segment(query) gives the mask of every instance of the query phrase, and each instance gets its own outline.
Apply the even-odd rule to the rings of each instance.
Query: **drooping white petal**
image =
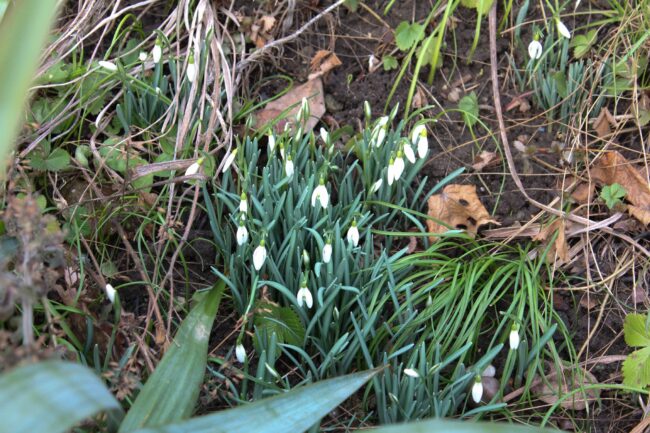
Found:
[[[404,171],[405,165],[403,158],[399,156],[395,159],[394,164],[394,178],[395,180],[399,180],[401,176]]]
[[[520,337],[517,329],[511,329],[509,336],[509,341],[510,349],[515,351],[518,347],[520,342]]]
[[[287,159],[287,160],[285,163],[285,170],[287,177],[291,177],[293,175],[294,171],[294,165],[291,159]]]
[[[117,71],[117,66],[115,63],[107,61],[99,61],[98,64],[103,68],[113,72]]]
[[[253,256],[253,262],[255,270],[258,271],[261,269],[267,257],[267,253],[266,249],[264,245],[260,244],[254,251]]]
[[[429,149],[428,140],[426,134],[419,136],[419,138],[417,144],[418,155],[421,159],[426,157],[426,155]]]
[[[311,204],[314,208],[316,204],[316,200],[318,200],[323,208],[327,208],[329,201],[329,194],[325,185],[318,185],[313,191],[311,199]]]
[[[307,287],[301,287],[298,292],[297,297],[297,302],[299,307],[302,307],[304,302],[304,305],[306,305],[308,309],[311,309],[313,305],[313,298],[311,293]]]
[[[187,75],[188,81],[192,83],[195,79],[197,74],[197,68],[193,60],[193,58],[190,58],[190,60],[188,64],[186,73]]]
[[[326,243],[323,247],[322,252],[322,259],[324,263],[328,263],[331,261],[332,251],[332,246],[330,243]]]
[[[405,144],[403,150],[404,154],[409,162],[413,164],[416,160],[415,154],[410,144]]]
[[[347,241],[353,245],[354,247],[358,246],[359,238],[360,237],[358,229],[355,223],[351,225],[347,232]]]
[[[105,289],[106,295],[110,302],[113,303],[115,302],[116,291],[114,288],[111,284],[106,284]]]
[[[241,213],[242,213],[246,214],[248,210],[248,203],[246,198],[244,195],[244,197],[240,199],[239,209]]]
[[[381,147],[386,136],[386,130],[384,127],[380,127],[377,136],[375,143],[376,148],[377,147]]]
[[[148,56],[146,52],[142,51],[139,54],[139,60],[142,62],[146,61],[146,60]]]
[[[235,352],[237,361],[240,363],[244,363],[246,359],[246,351],[244,347],[240,342],[236,347]]]
[[[329,133],[325,129],[321,127],[320,130],[320,136],[324,143],[329,144]]]
[[[222,173],[225,173],[229,169],[233,162],[236,156],[238,149],[234,149],[231,153],[226,159],[224,163],[224,165],[222,169]]]
[[[392,185],[395,179],[395,165],[393,160],[392,159],[388,166],[387,175],[387,180],[389,185]]]
[[[237,230],[236,235],[237,242],[240,246],[247,242],[249,236],[248,233],[247,229],[244,225],[240,225]]]
[[[537,40],[532,40],[529,45],[528,48],[528,53],[531,59],[536,60],[540,58],[542,54],[543,50],[542,44]]]
[[[198,173],[200,169],[200,165],[197,161],[192,164],[186,169],[185,176],[189,176],[194,175]]]
[[[564,37],[568,39],[572,38],[571,37],[571,33],[570,31],[563,22],[558,19],[556,19],[556,24],[558,32]]]
[[[374,193],[378,191],[381,187],[383,183],[383,179],[379,179],[371,186],[370,193]]]
[[[419,378],[420,376],[420,375],[416,370],[409,368],[407,368],[403,370],[404,374],[410,377],[415,378]]]
[[[424,124],[419,124],[413,128],[411,135],[411,141],[414,145],[415,144],[417,143],[423,131],[426,135],[426,128]]]
[[[161,59],[162,55],[162,49],[161,45],[159,41],[156,41],[156,42],[152,51],[152,55],[154,63],[159,63]]]
[[[269,153],[271,153],[273,152],[276,145],[276,140],[273,134],[269,134],[268,137],[268,141]]]
[[[476,403],[480,403],[481,401],[482,396],[483,392],[483,386],[480,378],[475,381],[471,391],[473,401]]]

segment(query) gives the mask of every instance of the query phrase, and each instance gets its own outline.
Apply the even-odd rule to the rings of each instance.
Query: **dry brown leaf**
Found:
[[[443,189],[442,193],[431,196],[428,200],[428,215],[438,221],[445,223],[453,229],[465,229],[471,235],[475,235],[480,226],[491,223],[499,224],[496,220],[492,219],[487,211],[480,201],[476,193],[476,187],[473,185],[462,185],[452,184],[447,186]],[[441,224],[433,220],[427,220],[428,231],[433,234],[439,234],[444,233],[450,229]],[[431,236],[432,241],[435,240],[435,236]]]
[[[613,116],[606,107],[602,107],[598,116],[594,121],[593,124],[594,129],[597,133],[598,137],[603,138],[611,134],[611,127],[617,127],[617,122]]]
[[[592,202],[594,198],[595,186],[593,183],[582,182],[579,183],[571,194],[571,196],[577,204],[587,204]]]
[[[595,161],[594,166],[590,173],[593,179],[602,185],[610,185],[617,183],[624,187],[627,193],[624,199],[630,203],[627,208],[629,213],[647,226],[650,222],[650,184],[647,178],[642,174],[640,170],[633,166],[617,151],[608,151],[603,154]]]
[[[256,113],[255,118],[255,128],[260,129],[284,114],[283,119],[276,124],[275,128],[277,132],[282,132],[286,123],[295,124],[296,116],[300,109],[302,99],[306,98],[309,104],[310,110],[310,117],[306,123],[305,128],[306,132],[312,130],[326,111],[325,104],[322,80],[318,77],[294,88],[280,98],[269,103],[261,110]]]
[[[337,67],[341,65],[342,63],[335,53],[327,50],[318,50],[310,62],[310,67],[312,72],[309,77],[310,80],[322,75]]]
[[[541,248],[544,250],[548,247],[548,242],[552,239],[556,232],[558,233],[553,244],[548,249],[546,257],[547,262],[554,263],[558,265],[568,262],[570,257],[568,245],[566,240],[565,227],[565,223],[563,219],[557,219],[547,226],[541,229],[537,235],[533,237],[533,241],[541,241],[545,245]]]
[[[267,33],[275,26],[276,20],[273,16],[262,16],[257,22],[261,23],[261,27],[262,31]]]
[[[415,109],[419,109],[424,107],[428,105],[428,101],[426,96],[422,88],[418,86],[414,96],[413,98],[412,107]]]
[[[487,167],[491,167],[499,164],[500,160],[500,157],[496,152],[482,151],[474,160],[472,167],[475,171],[480,171]]]
[[[558,378],[558,369],[552,364],[547,364],[547,371],[551,372],[538,383],[531,387],[531,392],[544,402],[548,404],[555,404],[562,398],[560,406],[566,409],[579,411],[586,409],[588,404],[597,400],[599,396],[599,390],[593,389],[582,391],[578,391],[569,397],[563,398],[568,393],[579,389],[584,386],[599,383],[594,375],[582,368],[577,367],[572,370],[567,368],[560,368],[559,372],[562,377]]]

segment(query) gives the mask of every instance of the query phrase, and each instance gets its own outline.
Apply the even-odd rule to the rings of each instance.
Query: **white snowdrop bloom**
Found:
[[[202,162],[203,158],[199,158],[197,161],[192,164],[186,169],[185,176],[191,176],[196,174],[199,172]]]
[[[416,370],[409,368],[407,368],[403,370],[404,374],[410,377],[415,378],[419,378],[420,376],[420,375]]]
[[[152,52],[152,57],[155,64],[159,63],[161,59],[162,55],[162,44],[160,38],[157,38],[154,46]]]
[[[244,363],[246,359],[246,351],[243,345],[244,344],[238,343],[235,350],[236,358],[239,363]]]
[[[429,149],[427,134],[427,130],[425,125],[419,125],[414,128],[412,135],[412,141],[417,147],[418,155],[421,159],[425,157]]]
[[[388,116],[381,116],[377,121],[372,134],[375,139],[375,147],[381,147],[386,137],[387,133],[387,125],[389,120]]]
[[[530,42],[530,43],[528,47],[528,53],[531,59],[536,60],[540,58],[542,54],[543,50],[542,44],[537,40],[535,39]]]
[[[246,214],[248,210],[248,205],[246,192],[245,194],[243,191],[240,197],[239,209],[241,213]]]
[[[394,178],[395,180],[399,180],[401,176],[404,171],[405,165],[404,160],[402,157],[402,152],[398,150],[397,156],[394,162]]]
[[[472,398],[475,403],[480,403],[483,393],[483,387],[480,376],[477,376],[471,391]]]
[[[114,72],[118,69],[116,64],[112,62],[106,61],[99,61],[98,64],[103,68],[110,71]]]
[[[236,238],[238,245],[242,245],[246,243],[248,239],[249,235],[246,227],[245,226],[243,221],[241,221],[236,233]]]
[[[285,164],[285,170],[287,177],[291,177],[293,175],[294,171],[294,165],[290,155],[288,155]]]
[[[376,148],[377,147],[381,147],[386,136],[386,130],[384,127],[380,127],[377,136],[375,143]]]
[[[376,193],[381,187],[383,183],[383,179],[379,179],[371,186],[370,193]]]
[[[197,68],[194,61],[194,55],[190,54],[188,62],[188,64],[186,72],[189,82],[194,82],[195,79],[197,74]]]
[[[356,220],[353,220],[353,221],[350,227],[347,232],[347,241],[355,247],[358,246],[360,235],[357,226]]]
[[[574,10],[577,9],[581,2],[581,0],[576,0],[576,1],[575,5]]]
[[[254,250],[253,255],[253,262],[255,270],[258,271],[261,269],[267,257],[267,251],[265,247],[265,241],[261,239],[259,246]]]
[[[300,288],[297,294],[297,302],[299,307],[303,307],[303,304],[307,306],[308,309],[311,309],[313,305],[313,298],[311,293],[305,284],[301,287]]]
[[[114,288],[111,284],[106,284],[105,289],[106,295],[110,302],[113,303],[115,302],[116,291]]]
[[[393,158],[391,158],[389,162],[387,173],[387,177],[388,185],[392,185],[395,179],[395,162]]]
[[[303,97],[301,101],[301,106],[297,116],[299,121],[304,122],[309,118],[310,114],[310,107],[307,98]]]
[[[403,149],[404,154],[409,162],[413,164],[416,160],[415,154],[410,144],[406,143],[405,142]]]
[[[322,178],[319,185],[314,189],[311,198],[311,202],[312,208],[316,206],[317,199],[320,203],[322,208],[326,209],[328,205],[329,201],[329,194],[324,184],[324,180]]]
[[[516,350],[520,344],[519,327],[517,324],[513,324],[509,335],[509,341],[510,349],[512,350]]]
[[[139,60],[142,62],[146,61],[146,60],[148,56],[146,52],[142,51],[139,54]]]
[[[276,140],[273,134],[272,133],[268,135],[268,141],[269,153],[273,153],[274,150],[276,145]]]
[[[332,246],[329,239],[323,247],[322,252],[322,259],[324,263],[328,263],[331,261],[332,251]]]
[[[559,33],[564,37],[568,39],[572,38],[571,37],[571,33],[564,23],[557,18],[556,19],[556,26]]]
[[[282,159],[285,159],[285,151],[284,144],[282,143],[280,143],[280,154]]]
[[[320,136],[324,143],[329,144],[329,140],[330,138],[329,133],[325,129],[321,127],[319,132]]]
[[[233,162],[237,154],[238,149],[234,149],[231,153],[226,159],[224,163],[224,165],[222,169],[222,173],[225,173],[229,169]]]

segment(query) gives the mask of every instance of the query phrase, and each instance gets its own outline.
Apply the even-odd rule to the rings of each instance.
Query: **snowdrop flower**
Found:
[[[284,144],[281,142],[279,146],[280,150],[280,154],[282,159],[285,159],[285,151]]]
[[[397,156],[394,162],[394,178],[395,180],[399,180],[404,170],[405,166],[404,160],[403,160],[401,151],[397,151]]]
[[[329,140],[330,138],[329,134],[325,129],[321,127],[320,130],[320,136],[324,143],[329,144]]]
[[[259,246],[254,250],[253,255],[253,262],[255,270],[258,271],[261,269],[267,257],[267,251],[265,247],[265,241],[261,239]]]
[[[293,175],[294,171],[294,165],[292,161],[292,159],[290,155],[288,155],[285,164],[285,170],[287,177],[291,177]]]
[[[389,162],[387,173],[387,178],[389,186],[390,185],[392,185],[395,179],[395,162],[394,158],[391,157],[390,161]]]
[[[114,72],[118,69],[116,64],[108,61],[99,61],[98,64],[103,68],[110,71]]]
[[[360,234],[359,233],[356,220],[353,220],[350,227],[347,232],[347,241],[355,247],[358,246]]]
[[[143,51],[142,50],[139,54],[139,60],[142,62],[146,61],[147,57],[147,53]]]
[[[429,149],[427,136],[427,132],[426,128],[424,124],[420,124],[415,127],[412,132],[411,137],[411,142],[417,146],[418,155],[421,159],[425,157]]]
[[[112,285],[110,284],[106,284],[105,289],[106,295],[110,302],[114,304],[115,302],[116,291]]]
[[[301,101],[301,106],[299,111],[297,117],[300,122],[306,122],[310,116],[310,110],[309,103],[307,99],[308,98],[303,97]]]
[[[480,403],[481,401],[482,396],[483,392],[483,386],[481,380],[481,376],[477,375],[475,379],[475,381],[471,391],[473,401],[476,403]]]
[[[276,140],[273,134],[272,133],[268,135],[268,141],[269,153],[271,153],[274,151],[276,144]]]
[[[241,213],[246,214],[248,210],[248,207],[247,196],[245,192],[242,192],[240,199],[239,209]]]
[[[202,164],[204,159],[200,157],[197,161],[192,164],[186,169],[185,176],[192,176],[198,173]]]
[[[416,370],[409,368],[407,368],[403,370],[404,374],[410,377],[415,378],[419,378],[420,376],[420,375]]]
[[[559,33],[564,37],[568,39],[570,39],[571,38],[571,34],[569,30],[564,23],[561,22],[559,18],[556,18],[556,26]]]
[[[152,55],[154,63],[158,64],[160,62],[162,55],[162,43],[160,39],[161,38],[157,38],[153,49],[152,51]]]
[[[368,119],[372,116],[371,109],[369,102],[367,100],[365,101],[363,106],[365,117]]]
[[[324,263],[329,263],[331,260],[332,252],[332,248],[331,241],[327,240],[325,245],[323,246],[322,253],[322,259]]]
[[[246,243],[248,239],[249,235],[243,220],[241,220],[239,224],[239,226],[236,233],[236,238],[238,245],[242,245]]]
[[[542,54],[543,50],[542,44],[537,39],[533,39],[530,43],[528,47],[528,53],[531,59],[536,60],[540,58]]]
[[[510,349],[515,351],[518,347],[520,342],[520,337],[518,331],[520,326],[516,323],[512,325],[511,330],[509,336],[509,341]]]
[[[302,283],[300,288],[297,294],[297,302],[299,307],[306,305],[308,309],[311,309],[313,305],[313,298],[311,293],[307,287],[307,282],[305,278]]]
[[[244,363],[246,359],[246,351],[243,345],[244,344],[238,343],[235,350],[236,358],[239,363]]]
[[[325,186],[325,182],[322,177],[318,186],[314,190],[311,197],[311,203],[312,207],[316,206],[317,199],[320,203],[322,208],[326,209],[328,205],[329,201],[329,194]]]
[[[403,150],[404,154],[409,162],[413,164],[416,160],[415,154],[410,144],[406,143],[405,143],[403,147]]]
[[[371,186],[370,193],[376,193],[381,187],[383,183],[383,179],[379,179]]]
[[[229,169],[233,162],[236,156],[238,149],[234,149],[231,153],[226,159],[224,163],[224,165],[222,169],[222,173],[225,173]]]
[[[189,82],[194,82],[195,79],[197,74],[197,68],[194,61],[194,56],[191,52],[188,60],[188,64],[186,72]]]
[[[375,146],[380,148],[385,139],[387,132],[388,116],[381,116],[378,120],[372,134],[375,138]]]

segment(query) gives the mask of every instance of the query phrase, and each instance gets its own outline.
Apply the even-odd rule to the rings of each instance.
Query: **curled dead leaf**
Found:
[[[310,65],[311,73],[309,77],[310,80],[320,76],[341,65],[342,63],[335,53],[327,50],[318,50],[311,60]]]
[[[450,229],[444,225],[445,224],[453,229],[465,229],[472,236],[476,234],[479,227],[490,223],[499,224],[496,220],[492,219],[487,211],[477,196],[475,185],[462,185],[453,184],[445,186],[441,194],[432,195],[428,200],[428,215],[436,220],[427,220],[428,231],[433,234],[439,234],[444,233]],[[435,240],[435,236],[431,236],[432,241]],[[438,224],[439,220],[443,224]]]
[[[617,123],[613,115],[609,111],[606,107],[602,107],[598,116],[593,123],[593,127],[596,132],[599,138],[603,138],[611,134],[611,127],[616,127]]]
[[[608,151],[604,153],[595,161],[594,166],[590,172],[592,178],[601,185],[610,185],[617,183],[625,188],[626,192],[625,200],[631,204],[627,206],[628,212],[646,226],[650,223],[650,184],[647,178],[622,155],[616,151]]]
[[[598,399],[600,391],[596,389],[580,390],[582,387],[599,383],[594,375],[585,369],[578,367],[568,368],[560,367],[558,370],[555,365],[548,363],[546,371],[551,372],[531,387],[531,392],[544,402],[548,404],[555,404],[562,398],[560,406],[566,409],[578,411],[586,409],[589,403],[594,402]],[[568,393],[574,392],[571,396],[565,397]]]
[[[532,238],[536,241],[541,241],[543,245],[542,249],[544,250],[548,247],[546,258],[547,262],[559,265],[563,264],[569,261],[569,250],[566,238],[566,232],[565,223],[563,219],[557,219],[545,227],[543,227],[537,235]],[[548,246],[548,243],[552,240],[557,231],[557,235],[552,245]]]

